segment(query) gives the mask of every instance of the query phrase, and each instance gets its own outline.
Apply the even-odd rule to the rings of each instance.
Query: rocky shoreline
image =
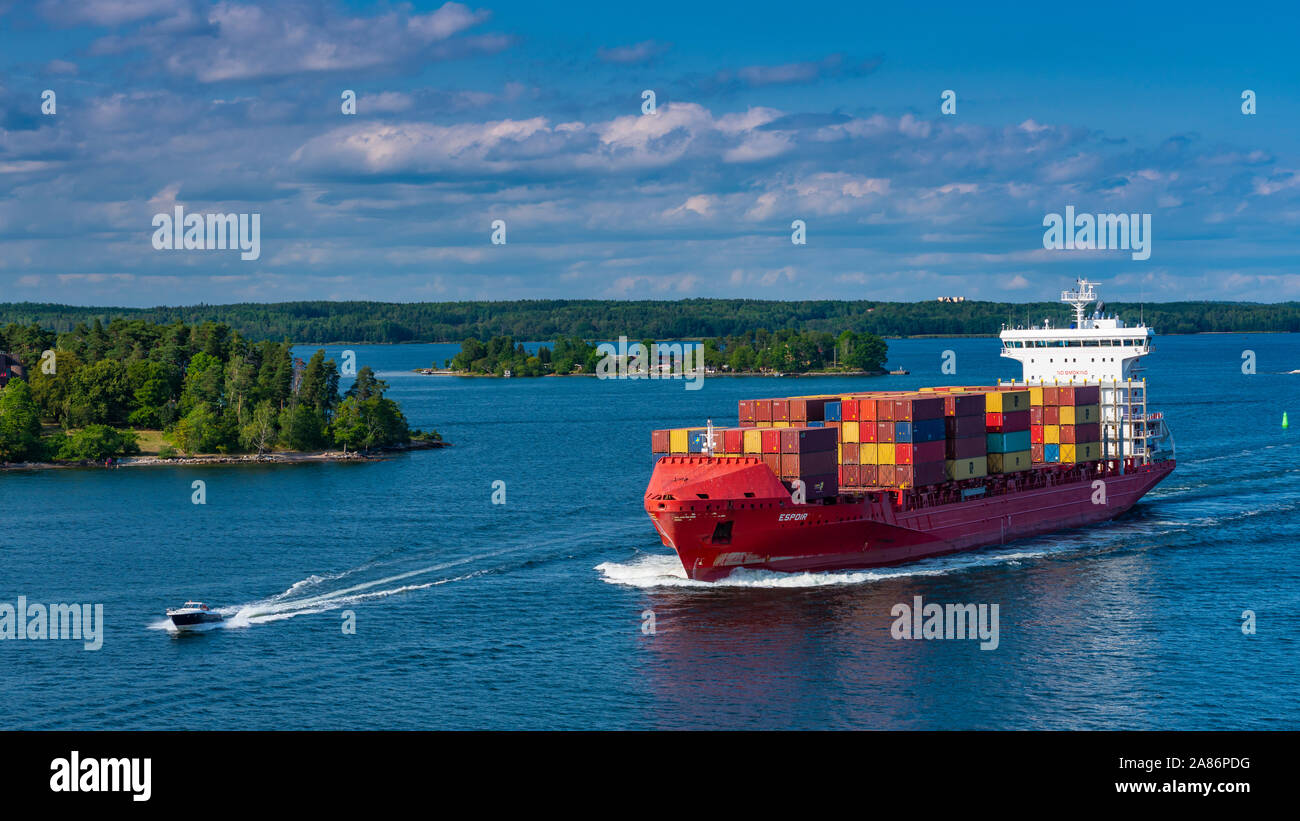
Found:
[[[369,453],[354,451],[288,452],[270,452],[262,454],[224,454],[181,456],[166,459],[152,455],[120,457],[114,460],[111,467],[126,467],[168,465],[174,466],[284,464],[365,461],[383,461],[389,453],[418,450],[438,449],[451,446],[448,442],[419,440],[405,444],[372,449]],[[101,462],[83,460],[76,462],[44,462],[0,463],[0,470],[36,470],[86,468],[102,468],[107,466]]]

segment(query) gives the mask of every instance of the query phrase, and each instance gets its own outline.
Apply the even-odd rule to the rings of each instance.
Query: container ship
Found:
[[[739,568],[809,572],[890,566],[1106,521],[1126,512],[1175,468],[1174,441],[1160,413],[1148,411],[1140,359],[1151,353],[1154,330],[1105,315],[1093,282],[1083,279],[1060,297],[1075,309],[1069,328],[1042,325],[1001,329],[1001,355],[1022,363],[1022,380],[994,385],[930,387],[912,391],[876,391],[740,400],[737,426],[654,430],[651,445],[658,457],[644,499],[645,508],[664,544],[676,551],[689,578],[714,582]]]

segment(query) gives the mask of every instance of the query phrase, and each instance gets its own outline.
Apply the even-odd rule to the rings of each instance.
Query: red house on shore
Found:
[[[0,352],[0,388],[4,387],[11,377],[25,378],[25,371],[21,363],[15,358],[4,352]]]

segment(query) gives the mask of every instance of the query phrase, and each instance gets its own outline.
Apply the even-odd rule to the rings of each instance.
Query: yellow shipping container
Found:
[[[876,447],[876,464],[890,465],[895,464],[895,445],[892,443],[879,443]]]
[[[1029,387],[1030,397],[1030,402],[1031,406],[1043,406],[1044,402],[1043,391],[1043,387]]]
[[[1100,443],[1084,443],[1080,444],[1061,444],[1060,449],[1060,460],[1064,465],[1079,462],[1097,461],[1100,457]]]
[[[986,476],[988,471],[988,465],[986,457],[977,457],[972,459],[952,460],[946,461],[946,474],[948,479],[955,480],[978,478]]]
[[[776,428],[786,428],[791,427],[791,423],[788,421],[777,421],[772,423],[772,426]]]
[[[986,412],[1001,413],[1028,410],[1030,406],[1030,390],[1015,390],[1013,391],[991,391],[986,394]]]
[[[1073,410],[1075,419],[1075,424],[1085,424],[1099,421],[1100,417],[1099,408],[1098,404],[1076,406]]]
[[[864,465],[871,465],[878,464],[877,460],[878,454],[878,447],[876,443],[861,443],[859,446],[859,464]]]
[[[1072,406],[1061,406],[1059,409],[1059,425],[1073,425],[1077,424],[1076,419],[1076,408]]]
[[[1060,425],[1044,425],[1044,444],[1059,444],[1059,437]]]
[[[859,440],[859,423],[856,421],[846,421],[841,423],[840,436],[843,442],[850,443],[857,443]]]
[[[684,454],[688,452],[688,429],[672,429],[670,432],[670,454]]]
[[[1031,450],[1024,450],[1005,454],[991,453],[987,455],[987,469],[989,473],[994,474],[1007,473],[1029,469],[1031,465]]]
[[[743,452],[747,454],[761,454],[761,431],[754,429],[744,430],[743,441]]]

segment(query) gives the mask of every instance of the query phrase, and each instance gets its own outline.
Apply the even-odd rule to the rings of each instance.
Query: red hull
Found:
[[[657,464],[645,497],[646,509],[666,545],[676,551],[691,579],[714,581],[741,567],[791,572],[865,568],[900,564],[1112,519],[1125,512],[1175,468],[1173,460],[1126,467],[1094,465],[1039,469],[990,482],[987,496],[960,500],[961,485],[915,491],[876,490],[803,505],[794,504],[789,493],[761,460],[680,456],[662,458]]]

